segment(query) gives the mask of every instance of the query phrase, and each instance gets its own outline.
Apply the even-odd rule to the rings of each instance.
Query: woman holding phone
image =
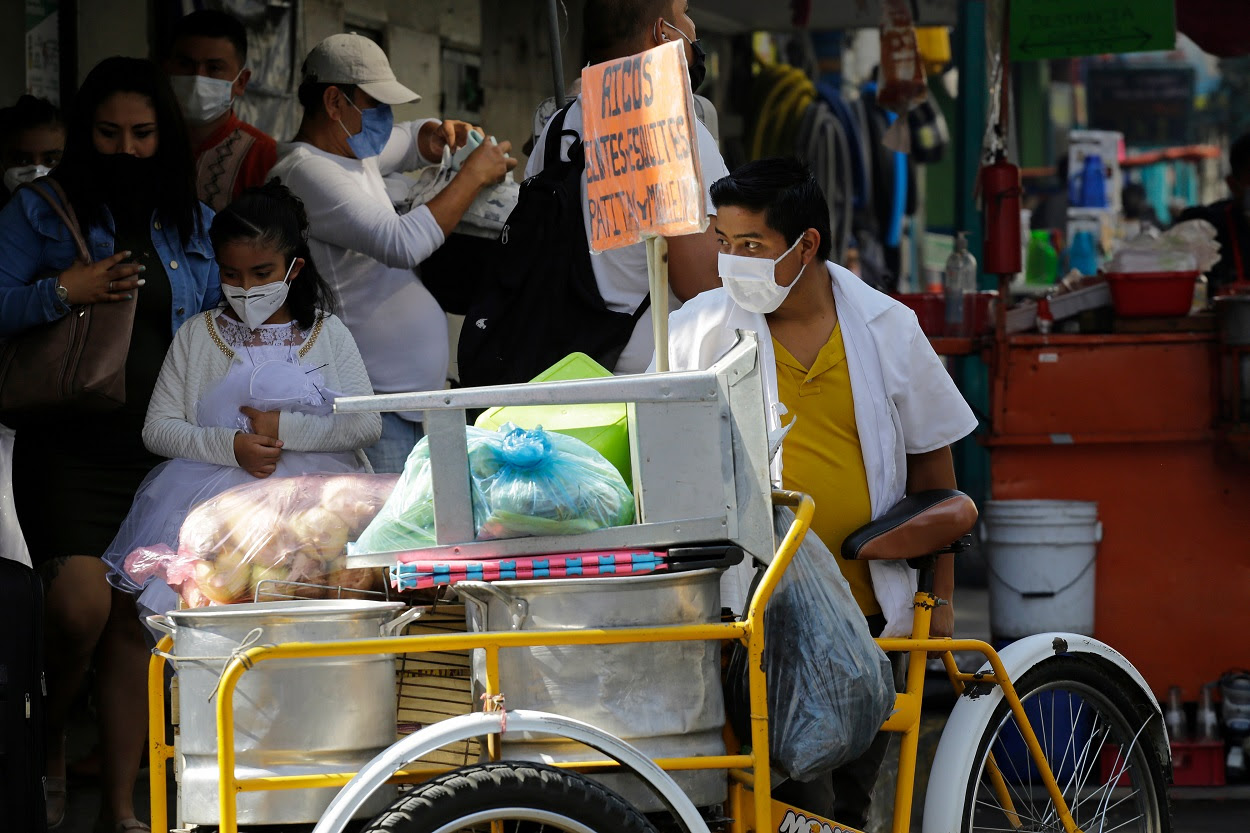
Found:
[[[50,176],[62,187],[80,223],[93,263],[78,262],[70,232],[49,204],[29,188],[20,189],[0,214],[0,339],[51,322],[82,305],[135,301],[136,311],[125,367],[126,403],[114,412],[87,414],[69,409],[16,426],[13,480],[17,513],[36,567],[46,587],[47,747],[48,822],[55,827],[64,817],[66,804],[64,734],[67,713],[92,661],[97,671],[104,799],[100,829],[122,832],[147,830],[135,817],[132,797],[145,739],[147,644],[131,597],[109,588],[102,556],[126,515],[139,484],[160,459],[145,450],[141,434],[149,399],[174,332],[187,320],[220,304],[220,285],[208,233],[213,213],[196,199],[193,162],[187,131],[169,85],[155,65],[145,60],[117,57],[99,63],[84,80],[70,115],[64,158]]]

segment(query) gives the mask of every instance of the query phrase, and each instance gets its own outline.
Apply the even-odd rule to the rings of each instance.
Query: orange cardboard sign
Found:
[[[707,215],[685,51],[681,41],[674,41],[635,55],[584,68],[581,92],[591,248],[600,252],[636,243],[645,236],[674,236],[702,231],[706,226]]]

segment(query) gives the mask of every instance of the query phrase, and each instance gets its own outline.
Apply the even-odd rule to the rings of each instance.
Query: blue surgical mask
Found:
[[[368,110],[362,110],[352,102],[348,102],[362,114],[362,128],[359,134],[352,135],[339,119],[339,123],[347,135],[347,142],[356,157],[361,160],[379,155],[390,139],[393,126],[393,114],[390,106],[382,103]]]

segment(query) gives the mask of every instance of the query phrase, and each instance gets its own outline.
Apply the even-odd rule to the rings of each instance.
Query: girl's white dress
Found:
[[[321,368],[303,363],[298,352],[308,334],[294,323],[263,326],[252,332],[226,315],[216,317],[216,330],[235,355],[224,377],[205,391],[196,408],[196,423],[203,428],[224,428],[251,433],[252,428],[240,409],[244,405],[259,410],[329,416],[336,393],[327,389]],[[197,505],[231,487],[258,480],[242,468],[178,457],[158,465],[141,484],[129,513],[105,555],[112,585],[135,593],[142,589],[122,569],[127,556],[137,548],[178,548],[179,531],[187,514]],[[292,451],[284,448],[272,478],[316,473],[335,474],[369,471],[363,453]]]

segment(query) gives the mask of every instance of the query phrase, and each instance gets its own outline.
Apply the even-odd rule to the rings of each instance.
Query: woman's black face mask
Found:
[[[154,200],[159,190],[158,161],[156,157],[143,158],[123,153],[97,155],[96,164],[102,195],[107,203],[145,204]]]

